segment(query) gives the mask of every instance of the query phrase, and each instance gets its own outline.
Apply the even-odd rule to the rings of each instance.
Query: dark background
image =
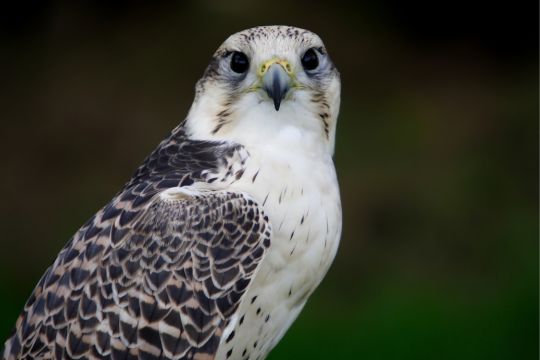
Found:
[[[336,159],[344,206],[344,228],[341,248],[327,277],[270,359],[538,359],[538,3],[531,6],[459,1],[421,2],[365,1],[353,8],[340,1],[236,2],[55,1],[4,1],[1,6],[0,150],[2,154],[0,185],[0,340],[8,336],[18,314],[38,279],[70,236],[124,184],[144,158],[185,115],[193,98],[193,88],[216,47],[229,35],[245,28],[266,24],[286,24],[307,28],[321,35],[342,75],[342,109],[338,127]]]

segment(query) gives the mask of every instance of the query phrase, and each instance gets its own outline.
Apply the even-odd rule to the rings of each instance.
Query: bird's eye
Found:
[[[237,73],[243,73],[248,70],[249,66],[249,62],[247,57],[244,53],[235,51],[232,55],[231,60],[230,66],[233,71]]]
[[[319,64],[319,60],[317,55],[314,49],[312,48],[311,48],[306,51],[302,57],[301,62],[305,70],[313,70],[317,68]]]

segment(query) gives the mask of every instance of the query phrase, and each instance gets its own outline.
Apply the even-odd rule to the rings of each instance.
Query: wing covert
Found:
[[[269,223],[260,206],[247,194],[229,191],[202,191],[190,186],[172,188],[158,193],[138,209],[111,203],[77,233],[39,283],[18,320],[15,333],[6,344],[5,358],[32,357],[138,359],[212,359],[228,320],[237,308],[270,243],[271,231]]]

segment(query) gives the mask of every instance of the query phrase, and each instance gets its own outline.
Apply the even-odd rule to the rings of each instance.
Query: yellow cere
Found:
[[[293,77],[292,67],[291,66],[289,62],[285,60],[276,58],[271,59],[267,61],[268,62],[263,63],[258,72],[259,77],[262,77],[270,67],[272,65],[277,63],[278,64],[282,66],[289,75],[289,76]]]
[[[287,60],[276,58],[274,58],[267,61],[261,65],[257,72],[258,80],[260,80],[243,91],[248,92],[253,92],[259,90],[261,87],[262,78],[266,72],[267,72],[271,65],[276,64],[280,64],[290,77],[291,79],[291,88],[296,89],[303,89],[308,87],[298,82],[290,64]]]

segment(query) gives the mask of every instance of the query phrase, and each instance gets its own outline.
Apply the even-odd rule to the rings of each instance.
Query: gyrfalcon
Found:
[[[341,231],[342,213],[337,179],[332,157],[340,99],[340,76],[320,38],[310,31],[288,26],[261,26],[231,35],[215,53],[203,76],[197,83],[194,101],[186,118],[150,155],[118,194],[77,231],[39,281],[17,321],[14,332],[5,344],[4,359],[264,359],[283,336],[327,271],[336,254]]]

